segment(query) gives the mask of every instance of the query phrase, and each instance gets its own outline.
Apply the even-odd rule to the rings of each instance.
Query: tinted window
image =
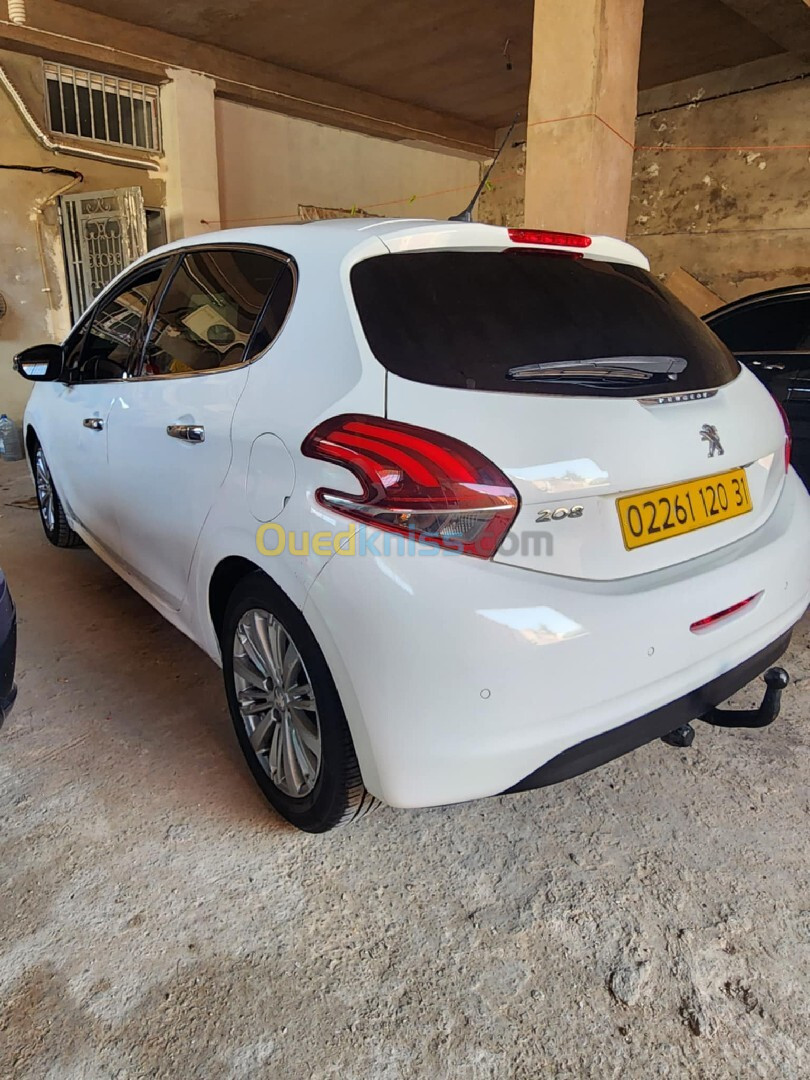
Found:
[[[179,374],[225,368],[241,363],[254,325],[284,265],[280,260],[267,255],[246,251],[213,250],[188,253],[184,257],[162,298],[147,346],[142,375]]]
[[[289,266],[284,266],[258,323],[250,345],[250,352],[246,359],[252,359],[265,351],[277,336],[286,318],[292,302],[294,287],[294,276]]]
[[[89,381],[121,378],[128,370],[135,347],[138,343],[143,317],[150,302],[156,291],[165,262],[151,264],[136,276],[129,278],[125,286],[96,308],[82,347],[68,351],[67,366],[71,381]]]
[[[810,350],[810,296],[785,296],[758,301],[708,320],[712,328],[733,352],[760,351]]]
[[[355,300],[370,347],[386,368],[405,378],[441,386],[513,392],[627,396],[680,392],[719,386],[737,376],[739,366],[708,328],[646,271],[631,266],[522,251],[501,252],[424,252],[378,256],[355,265],[351,278]],[[629,383],[614,379],[581,386],[567,377],[558,381],[515,380],[508,372],[520,366],[615,357],[676,357],[687,361],[674,381],[665,374],[645,374]]]

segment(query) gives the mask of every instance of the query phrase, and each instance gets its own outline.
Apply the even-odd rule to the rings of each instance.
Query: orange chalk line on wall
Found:
[[[629,140],[595,111],[571,116],[552,118],[535,121],[526,126],[531,127],[586,118],[595,118],[619,138],[634,151],[645,150],[653,151],[657,150],[666,151],[724,151],[747,152],[755,151],[762,152],[774,150],[810,150],[810,144],[731,145],[689,145],[667,144],[635,144]]]
[[[670,144],[660,145],[635,145],[599,115],[593,112],[573,116],[545,119],[532,122],[531,127],[593,116],[634,150],[718,151],[729,150],[766,152],[773,150],[810,150],[810,144],[754,146],[678,146]],[[227,79],[228,84],[262,91],[276,97],[310,105],[362,119],[380,121],[376,116],[313,100],[234,79]],[[77,37],[47,30],[37,26],[28,26],[27,29],[42,37],[85,45],[90,45],[107,50],[112,55],[125,55],[134,59],[163,62],[156,57],[148,57],[141,54]],[[416,134],[427,135],[434,138],[442,138],[436,132],[384,119],[385,124]],[[393,200],[389,203],[376,205],[394,205],[401,202],[431,197],[435,192],[410,197],[406,200]],[[246,219],[240,220],[297,220],[297,216],[280,218]],[[9,20],[0,18],[0,26],[12,26]],[[467,145],[478,150],[482,148],[468,141]],[[459,144],[465,140],[453,140]],[[215,222],[201,222],[208,225]]]
[[[776,150],[810,150],[810,144],[798,144],[747,146],[681,146],[672,144],[652,145],[634,144],[595,111],[566,117],[550,118],[532,122],[531,127],[590,117],[594,117],[633,150],[694,152],[692,151],[711,151],[768,152]],[[378,118],[352,110],[315,101],[278,91],[270,91],[250,83],[229,79],[230,84],[264,91],[278,97],[324,108],[334,112],[366,119],[377,120]],[[155,61],[156,57],[146,57],[139,53],[122,50],[83,39],[46,30],[40,27],[30,25],[29,29],[41,36],[86,45],[91,44],[108,50],[110,54],[127,55],[135,59]],[[419,194],[370,205],[374,208],[398,205],[457,191],[474,191],[474,184],[459,188]],[[239,219],[229,219],[228,223],[295,222],[299,220],[297,215],[281,215],[283,216]],[[413,133],[437,137],[437,133],[386,119],[387,124]],[[523,174],[512,172],[499,177],[498,183],[505,183]],[[224,219],[214,220],[201,219],[201,223],[206,225],[225,224]],[[0,19],[0,25],[11,25],[7,19]]]
[[[593,118],[599,121],[634,151],[672,151],[691,152],[695,151],[726,152],[765,152],[781,150],[810,150],[810,144],[730,145],[690,145],[660,144],[656,145],[634,144],[594,111],[580,114],[539,120],[528,124],[526,128],[579,119]],[[450,194],[474,191],[475,185],[470,184],[423,193],[364,205],[364,209],[369,210],[412,203],[416,201]],[[221,220],[215,221],[201,220],[201,224],[212,225],[254,224],[280,222],[299,222],[298,215],[282,215],[284,216]],[[497,182],[493,187],[514,181],[525,175],[523,171],[511,170],[498,176]]]
[[[763,152],[783,150],[810,150],[810,144],[775,144],[765,145],[683,146],[670,144],[654,145],[636,144],[633,150],[662,151],[674,151],[751,152]],[[368,210],[411,203],[448,194],[461,193],[471,193],[475,188],[474,183],[451,188],[447,188],[364,205],[364,209]],[[261,217],[238,219],[201,220],[202,225],[221,225],[274,223],[287,222],[291,223],[300,221],[298,215],[283,215],[274,217]],[[524,177],[525,173],[517,170],[511,170],[498,176],[493,188]],[[535,122],[540,124],[555,122],[555,120]],[[593,116],[597,114],[582,114],[582,116]],[[564,119],[577,119],[582,117],[561,118]]]
[[[636,149],[633,142],[627,138],[600,115],[595,112],[585,112],[587,113],[538,120],[527,124],[527,128],[550,124],[553,124],[587,118],[593,118],[597,120],[614,134],[632,150]]]

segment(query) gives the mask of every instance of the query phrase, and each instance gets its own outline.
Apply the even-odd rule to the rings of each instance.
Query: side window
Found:
[[[261,316],[250,344],[250,352],[244,359],[251,360],[266,350],[273,342],[284,324],[292,302],[294,289],[294,276],[289,266],[285,265],[280,273],[264,311]]]
[[[242,363],[246,358],[246,348],[257,319],[284,266],[279,259],[258,252],[219,249],[207,251],[194,251],[186,254],[162,297],[146,349],[142,374],[155,376],[190,373],[226,368]]]
[[[719,318],[712,324],[712,328],[733,352],[804,350],[810,349],[810,296],[787,296],[754,304]]]
[[[134,349],[138,342],[143,318],[147,308],[156,291],[165,265],[165,261],[151,264],[142,271],[127,280],[120,290],[100,304],[92,315],[89,327],[84,333],[80,327],[75,348],[68,352],[67,369],[71,380],[84,382],[122,378],[129,371]]]

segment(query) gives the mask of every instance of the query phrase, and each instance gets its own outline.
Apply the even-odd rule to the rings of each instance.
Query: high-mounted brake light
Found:
[[[787,472],[791,463],[792,443],[792,431],[788,417],[784,408],[778,400],[774,399],[781,415],[785,430],[786,438],[784,449],[784,453],[785,471]]]
[[[592,243],[591,236],[553,231],[526,229],[508,228],[509,239],[513,242],[520,244],[529,244],[581,249],[590,247]]]
[[[694,622],[690,626],[690,630],[695,633],[699,632],[706,629],[740,611],[758,599],[763,593],[759,592],[727,608]]]
[[[520,502],[516,491],[504,474],[488,459],[467,444],[443,434],[409,424],[363,415],[341,415],[320,423],[301,444],[304,455],[347,468],[359,481],[364,491],[359,496],[320,487],[315,496],[323,506],[368,525],[472,556],[491,558],[513,523]]]

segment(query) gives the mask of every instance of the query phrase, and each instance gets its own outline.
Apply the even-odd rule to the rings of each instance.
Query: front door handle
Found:
[[[83,419],[83,426],[91,430],[98,431],[102,431],[104,428],[104,423],[103,419],[95,417],[91,417]]]
[[[166,431],[170,437],[193,443],[201,443],[205,441],[205,428],[201,425],[177,424],[167,426]]]

